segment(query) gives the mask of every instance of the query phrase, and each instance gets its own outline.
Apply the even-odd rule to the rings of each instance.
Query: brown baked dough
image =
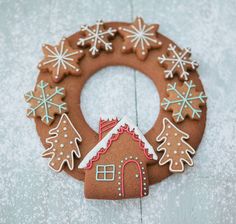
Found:
[[[160,33],[157,33],[158,39],[162,44],[161,48],[149,50],[147,58],[143,61],[138,59],[135,53],[122,53],[121,50],[123,43],[122,37],[117,33],[115,37],[112,41],[113,48],[112,52],[101,51],[98,57],[91,57],[89,53],[88,48],[84,48],[85,56],[80,62],[81,74],[80,76],[68,76],[62,80],[59,84],[53,82],[48,72],[40,72],[37,81],[43,80],[49,83],[52,87],[57,85],[66,88],[66,96],[64,101],[67,103],[68,109],[68,116],[84,140],[80,144],[81,158],[75,160],[75,167],[78,167],[79,164],[90,150],[98,143],[98,134],[89,127],[82,113],[80,106],[80,100],[81,92],[87,80],[99,70],[108,66],[128,66],[141,72],[148,76],[154,83],[159,93],[160,98],[160,102],[167,97],[166,87],[168,83],[180,82],[177,76],[170,80],[164,78],[164,72],[165,68],[158,63],[157,58],[166,53],[169,43],[175,44],[175,43]],[[182,122],[176,124],[177,127],[190,135],[189,144],[196,150],[202,138],[204,132],[206,119],[206,105],[202,109],[201,120],[194,120],[187,118]],[[162,121],[165,117],[173,122],[172,113],[166,111],[161,108],[159,115],[154,125],[145,135],[146,138],[156,151],[159,144],[156,142],[156,138],[162,130]],[[161,181],[171,175],[168,164],[160,166],[157,161],[154,163],[149,165],[147,169],[149,180],[149,184],[153,184]],[[49,136],[48,131],[52,128],[59,122],[60,116],[57,115],[54,123],[50,126],[45,125],[39,118],[35,118],[36,127],[42,143],[46,149],[49,147],[45,140]],[[84,170],[74,169],[71,172],[66,165],[63,170],[69,175],[79,180],[84,180]],[[196,69],[195,71],[191,71],[191,80],[195,83],[197,91],[204,91]],[[78,32],[67,38],[71,47],[78,50],[77,42],[82,33]],[[111,27],[117,30],[121,26],[128,26],[128,23],[114,22],[104,23],[104,27]],[[162,153],[157,153],[158,157],[161,158]]]

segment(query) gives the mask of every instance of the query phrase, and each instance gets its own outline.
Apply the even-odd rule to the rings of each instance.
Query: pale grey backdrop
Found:
[[[131,1],[85,0],[72,1],[58,0],[26,1],[0,0],[0,83],[1,93],[0,111],[0,223],[15,224],[62,223],[152,223],[171,224],[194,223],[231,224],[236,223],[236,139],[236,89],[236,2],[232,0],[224,1],[217,0],[207,1],[186,0],[182,1],[130,0]],[[143,199],[120,201],[105,201],[85,200],[83,194],[83,184],[64,174],[56,174],[47,168],[47,161],[39,156],[43,149],[35,130],[34,121],[25,118],[26,103],[23,98],[23,94],[34,87],[38,71],[36,65],[42,57],[41,44],[47,42],[55,45],[63,35],[67,36],[79,30],[81,24],[93,24],[98,18],[107,21],[132,21],[137,15],[143,16],[146,22],[160,23],[160,32],[174,40],[182,47],[192,46],[193,56],[200,64],[199,70],[208,98],[208,117],[205,135],[194,160],[195,166],[180,175],[174,175],[160,183],[151,187],[149,196]],[[158,114],[159,103],[158,94],[151,81],[143,75],[125,67],[110,68],[101,71],[89,80],[83,92],[82,101],[83,111],[91,127],[96,130],[99,114],[128,115],[139,124],[142,131],[147,131],[152,125]],[[108,89],[104,94],[103,88]]]

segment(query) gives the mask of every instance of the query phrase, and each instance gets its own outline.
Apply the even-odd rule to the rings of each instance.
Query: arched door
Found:
[[[124,162],[122,167],[121,184],[121,189],[122,197],[126,198],[135,197],[143,197],[143,181],[142,170],[140,165],[138,161],[134,160],[128,160]]]

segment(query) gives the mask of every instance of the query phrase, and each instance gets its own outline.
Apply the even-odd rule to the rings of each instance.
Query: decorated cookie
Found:
[[[135,21],[127,26],[128,25],[122,26],[121,25],[118,29],[119,34],[123,37],[124,41],[124,42],[122,46],[122,52],[127,53],[129,53],[134,52],[140,60],[145,60],[148,55],[148,51],[152,49],[161,47],[162,43],[157,37],[157,32],[159,25],[155,24],[150,24],[152,25],[145,24],[142,18],[138,17],[137,17]]]
[[[47,45],[43,45],[43,47],[44,59],[39,63],[38,68],[43,71],[48,70],[50,73],[54,82],[59,82],[63,79],[65,75],[79,75],[80,73],[80,69],[78,64],[79,60],[83,55],[83,51],[81,50],[74,50],[74,49],[70,47],[69,43],[66,39],[62,39],[59,45],[55,46]]]
[[[113,38],[117,30],[111,27],[105,29],[102,21],[98,21],[95,26],[91,26],[83,25],[81,28],[82,33],[83,31],[83,36],[79,38],[78,42],[76,43],[80,46],[89,46],[89,52],[90,52],[92,56],[96,56],[100,51],[102,49],[106,51],[112,51],[112,43],[108,41],[112,36]]]
[[[53,128],[49,131],[49,135],[53,135],[52,136],[47,138],[46,142],[50,144],[51,146],[43,152],[42,157],[46,157],[50,156],[51,158],[49,163],[49,167],[54,170],[54,171],[59,172],[61,171],[64,164],[66,164],[70,170],[74,170],[74,157],[80,158],[80,153],[78,145],[78,143],[82,141],[81,137],[73,125],[68,116],[64,113],[61,117],[59,122],[55,128]]]
[[[195,150],[185,141],[189,139],[189,135],[186,133],[177,128],[168,118],[164,118],[163,121],[163,128],[161,132],[157,138],[157,142],[163,142],[158,146],[157,151],[160,152],[164,151],[163,155],[162,156],[159,161],[159,164],[162,165],[169,163],[169,170],[172,172],[183,172],[184,170],[184,163],[188,164],[189,166],[193,166],[193,161],[190,155],[191,155],[195,154]]]
[[[153,148],[146,139],[136,125],[135,125],[126,117],[117,123],[117,119],[109,121],[100,120],[100,126],[105,124],[110,128],[105,130],[105,133],[98,133],[102,136],[104,136],[85,157],[78,167],[86,169],[85,174],[85,194],[86,198],[107,199],[118,199],[125,198],[142,197],[148,195],[148,186],[147,165],[150,160],[157,160],[157,156],[155,153]],[[100,129],[101,132],[104,129]]]
[[[189,72],[194,70],[198,67],[198,63],[195,61],[190,60],[191,52],[190,48],[185,48],[182,50],[178,49],[176,45],[169,44],[169,46],[166,53],[166,57],[164,54],[160,57],[158,57],[159,62],[166,70],[164,71],[165,75],[165,78],[169,78],[169,79],[174,77],[174,75],[178,75],[179,79],[183,81],[184,80],[188,80],[189,78],[190,73]]]
[[[169,83],[167,86],[167,91],[169,95],[169,97],[168,98],[164,98],[161,104],[164,110],[172,111],[172,116],[175,122],[180,122],[184,120],[186,116],[190,117],[192,119],[200,119],[202,111],[200,107],[204,105],[206,101],[206,97],[203,91],[200,92],[196,91],[196,85],[194,85],[192,80],[188,81],[190,82],[184,82],[183,86],[182,84],[177,85],[177,83],[176,82],[172,84]]]
[[[49,84],[41,80],[37,85],[35,91],[31,91],[25,94],[25,96],[26,102],[30,103],[30,107],[27,111],[27,116],[30,117],[41,117],[41,121],[46,124],[49,125],[53,122],[55,113],[56,114],[62,114],[62,113],[67,111],[67,107],[65,102],[62,101],[62,97],[63,99],[65,95],[64,90],[64,88],[56,86],[57,87],[50,87]]]
[[[98,22],[90,26],[85,25],[76,33],[64,39],[56,46],[44,45],[45,58],[40,62],[38,80],[35,90],[25,94],[26,101],[30,104],[27,115],[35,118],[36,130],[45,149],[43,156],[49,160],[49,167],[57,172],[63,171],[80,181],[84,181],[84,192],[86,198],[97,199],[107,199],[114,200],[143,197],[149,195],[149,185],[155,184],[162,181],[173,173],[180,173],[186,168],[186,164],[191,166],[204,132],[206,119],[206,98],[199,74],[196,69],[198,64],[190,59],[190,50],[181,48],[172,41],[157,31],[159,26],[155,23],[147,24],[139,16],[133,23],[125,22]],[[107,67],[116,65],[130,67],[135,70],[143,73],[152,80],[159,93],[161,102],[159,115],[153,126],[147,133],[143,134],[136,125],[126,117],[122,118],[111,117],[98,120],[99,128],[95,131],[90,128],[83,115],[80,103],[81,93],[87,80],[100,70]],[[77,194],[84,194],[80,190]],[[146,108],[142,107],[144,113]]]

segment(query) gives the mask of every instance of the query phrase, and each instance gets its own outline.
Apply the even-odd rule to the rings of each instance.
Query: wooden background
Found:
[[[152,223],[168,224],[197,223],[232,224],[236,223],[236,119],[236,71],[236,1],[178,0],[161,1],[151,0],[129,0],[117,1],[81,0],[75,1],[55,0],[29,1],[0,0],[0,88],[1,92],[0,111],[0,224],[77,223]],[[83,194],[83,183],[77,181],[63,173],[57,174],[49,170],[46,159],[41,158],[40,153],[44,150],[36,133],[34,122],[26,118],[25,113],[27,106],[22,95],[34,87],[38,71],[36,67],[42,57],[41,46],[44,43],[56,44],[63,35],[68,36],[79,30],[81,24],[93,24],[99,19],[106,21],[132,21],[137,16],[142,16],[147,23],[160,23],[160,32],[172,39],[181,47],[191,46],[194,57],[200,64],[199,71],[208,99],[208,117],[205,135],[196,156],[194,158],[195,166],[181,175],[173,175],[161,183],[150,187],[150,195],[142,200],[107,201],[85,200]],[[110,67],[100,71],[89,80],[84,89],[81,100],[83,113],[92,129],[97,130],[99,116],[111,114],[123,117],[126,113],[132,120],[137,120],[141,130],[145,132],[152,126],[159,112],[159,101],[158,94],[152,82],[142,74],[126,67]]]

